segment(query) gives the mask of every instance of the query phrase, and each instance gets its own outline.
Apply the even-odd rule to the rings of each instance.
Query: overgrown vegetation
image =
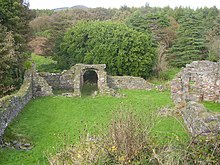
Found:
[[[139,8],[130,8],[125,6],[118,9],[106,9],[102,8],[92,9],[71,9],[59,12],[41,11],[37,11],[38,17],[30,23],[35,33],[36,39],[39,37],[43,37],[47,40],[42,40],[44,47],[50,49],[50,53],[46,53],[46,49],[44,54],[57,54],[55,53],[64,51],[64,54],[60,53],[60,57],[58,61],[60,67],[65,68],[78,62],[96,63],[101,62],[103,63],[107,61],[109,63],[108,67],[109,73],[121,75],[131,73],[125,73],[121,71],[125,67],[123,62],[129,63],[128,57],[131,55],[130,50],[117,51],[121,47],[117,43],[115,39],[114,44],[110,42],[112,46],[106,47],[106,44],[97,44],[92,50],[89,45],[91,43],[86,41],[95,40],[99,43],[105,41],[105,40],[109,42],[108,37],[113,38],[106,33],[105,32],[106,37],[102,37],[101,33],[105,33],[103,29],[110,28],[110,22],[106,28],[104,25],[107,20],[113,22],[114,25],[120,22],[121,26],[126,26],[136,31],[143,33],[152,38],[151,41],[152,46],[157,50],[154,54],[154,59],[156,59],[153,69],[154,75],[160,76],[170,65],[177,67],[181,67],[195,60],[200,60],[207,59],[213,61],[218,61],[219,57],[218,42],[219,44],[219,11],[216,7],[208,8],[200,8],[195,10],[181,7],[173,9],[168,7],[162,8],[154,8],[147,6]],[[79,25],[78,21],[85,21],[88,28],[84,28],[81,22],[81,29],[72,34],[68,33],[68,40],[77,35],[83,32],[91,36],[91,38],[81,35],[86,38],[77,41],[80,45],[80,49],[65,49],[64,43],[68,41],[62,41],[62,38],[68,28],[75,29],[76,30]],[[118,64],[113,65],[111,60],[107,60],[110,54],[108,50],[113,50],[111,54],[115,53],[121,59],[118,61],[113,61],[113,62]],[[77,57],[71,56],[75,58],[71,62],[62,60],[65,58],[69,59],[70,52],[73,52],[77,50]],[[121,38],[125,37],[123,29],[122,31],[117,32],[117,35]],[[98,35],[94,36],[87,31],[93,29]],[[134,52],[142,51],[140,45],[133,45],[138,51]],[[94,30],[94,27],[100,27],[102,23],[102,30],[98,31]],[[130,43],[130,40],[123,39],[125,45]],[[136,72],[132,75],[143,75]],[[119,46],[119,48],[115,48],[115,44]],[[113,67],[117,68],[112,72]],[[106,51],[100,51],[106,48]],[[139,60],[131,61],[133,63]],[[71,44],[76,43],[74,40]],[[138,68],[142,67],[142,65],[137,67]],[[84,59],[85,55],[88,57]],[[110,33],[115,34],[115,32]]]
[[[149,154],[145,155],[148,151],[152,143],[149,137],[150,131],[153,126],[152,120],[145,120],[150,119],[151,115],[147,116],[136,115],[134,111],[124,110],[113,112],[113,113],[109,128],[109,132],[105,134],[104,133],[99,136],[94,137],[87,135],[82,139],[81,139],[80,143],[65,150],[55,156],[49,158],[50,164],[126,164],[130,162],[134,162],[135,158],[138,162],[140,156],[147,157]],[[146,126],[146,123],[151,124]]]
[[[28,4],[25,4],[23,0],[0,0],[0,58],[0,97],[9,94],[13,91],[19,88],[22,83],[23,79],[23,75],[24,71],[27,66],[26,61],[28,56],[26,52],[27,48],[27,44],[30,33],[30,29],[28,24],[32,17],[31,11],[28,8]]]

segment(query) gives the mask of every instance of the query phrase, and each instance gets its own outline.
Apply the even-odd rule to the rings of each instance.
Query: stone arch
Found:
[[[97,87],[100,93],[104,93],[108,87],[107,84],[107,74],[105,70],[106,66],[105,64],[96,64],[91,65],[85,64],[76,64],[74,67],[75,72],[74,77],[74,95],[77,96],[81,96],[81,90],[83,86],[85,77],[85,73],[86,74],[89,72],[93,74],[92,76],[95,76],[96,74],[96,79]]]
[[[87,69],[89,70],[85,70],[83,74],[83,84],[88,83],[93,83],[98,85],[98,76],[97,72],[93,69]]]
[[[90,95],[96,91],[98,91],[99,87],[98,86],[98,75],[96,71],[97,70],[91,69],[85,69],[87,70],[83,71],[82,77],[81,92],[82,93],[86,95]]]

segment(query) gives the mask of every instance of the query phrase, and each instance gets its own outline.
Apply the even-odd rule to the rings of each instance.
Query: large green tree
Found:
[[[156,9],[152,8],[146,7],[135,12],[127,19],[126,24],[130,27],[144,33],[151,33],[154,39],[154,44],[157,49],[157,58],[156,63],[154,69],[155,74],[159,74],[159,72],[164,71],[167,67],[166,53],[168,48],[172,45],[172,43],[176,36],[176,34],[175,30],[176,30],[175,26],[176,20],[172,17],[168,17],[168,15],[163,10],[159,10],[159,8]]]
[[[63,68],[67,68],[77,63],[81,63],[96,64],[103,63],[107,64],[107,70],[109,74],[116,75],[127,75],[140,76],[145,78],[149,76],[155,61],[155,50],[152,45],[152,40],[151,36],[146,33],[142,33],[132,29],[123,24],[108,22],[81,22],[67,32],[59,48],[58,59],[58,64]]]
[[[32,16],[28,8],[28,4],[26,4],[21,0],[0,0],[0,62],[0,66],[1,64],[0,71],[0,96],[4,94],[8,94],[12,90],[19,88],[20,84],[22,83],[22,79],[24,71],[24,64],[27,58],[26,51],[27,45],[27,41],[29,37],[29,32],[28,23]]]
[[[206,46],[205,45],[205,26],[204,26],[202,18],[194,12],[192,12],[185,15],[180,22],[180,27],[177,32],[177,38],[174,43],[170,51],[169,62],[170,60],[171,65],[179,67],[181,67],[186,66],[184,65],[190,63],[193,61],[202,60],[206,59],[208,55],[208,51]]]
[[[0,96],[2,96],[15,89],[13,88],[15,87],[11,86],[13,83],[15,81],[13,76],[10,76],[14,74],[13,67],[16,63],[16,55],[14,47],[14,40],[13,36],[11,32],[7,32],[5,27],[0,24]]]

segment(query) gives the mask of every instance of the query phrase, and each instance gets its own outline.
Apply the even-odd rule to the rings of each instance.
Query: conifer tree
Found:
[[[187,14],[180,20],[180,27],[178,30],[177,34],[177,38],[174,43],[170,51],[170,55],[169,58],[171,65],[179,67],[182,67],[186,65],[184,64],[191,63],[192,61],[201,60],[205,60],[208,55],[208,51],[206,46],[205,45],[205,39],[204,34],[205,28],[203,25],[202,18],[197,15],[193,12],[191,12]]]

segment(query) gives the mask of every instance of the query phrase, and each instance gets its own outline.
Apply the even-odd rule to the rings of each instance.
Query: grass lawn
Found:
[[[214,112],[220,112],[220,103],[208,102],[204,102],[203,104],[209,111]]]
[[[122,91],[128,96],[125,98],[117,98],[105,96],[106,97],[98,97],[68,98],[60,96],[43,97],[32,100],[9,126],[5,133],[5,139],[17,139],[22,138],[26,139],[35,146],[31,151],[20,151],[13,149],[0,149],[0,164],[9,165],[7,164],[17,165],[23,164],[26,165],[47,164],[47,156],[50,152],[52,154],[61,150],[63,144],[75,143],[79,140],[79,136],[86,130],[91,134],[99,133],[100,127],[105,128],[110,121],[112,112],[118,109],[130,109],[134,110],[138,113],[145,113],[149,114],[156,111],[161,107],[168,106],[172,107],[173,105],[171,100],[169,91],[161,92],[156,91],[128,90]],[[184,129],[179,121],[172,117],[161,117],[158,121],[153,130],[158,136],[160,141],[162,141],[168,137],[172,136],[184,141],[188,137]]]

